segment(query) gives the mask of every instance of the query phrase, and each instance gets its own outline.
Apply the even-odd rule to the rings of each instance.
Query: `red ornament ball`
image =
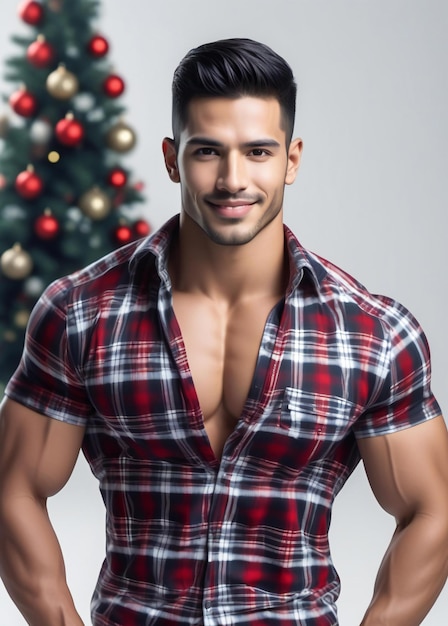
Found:
[[[141,220],[136,221],[133,226],[134,233],[137,238],[145,237],[150,234],[151,230],[150,225],[145,220],[141,219]]]
[[[115,74],[112,74],[107,77],[103,83],[103,91],[108,97],[115,98],[119,96],[124,92],[125,86],[123,79],[119,76]]]
[[[27,58],[30,63],[36,67],[41,68],[46,68],[53,62],[55,55],[55,51],[52,45],[47,42],[43,36],[39,35],[36,41],[30,44],[27,50]]]
[[[107,179],[110,185],[116,188],[120,188],[125,186],[127,182],[127,175],[125,171],[120,168],[113,168],[109,173]]]
[[[31,25],[36,26],[42,21],[44,14],[44,10],[43,6],[39,2],[26,0],[26,1],[21,3],[18,10],[19,15],[24,22]]]
[[[109,43],[104,37],[99,35],[94,35],[87,45],[88,52],[93,56],[98,58],[102,57],[106,55],[109,49]]]
[[[35,222],[34,227],[35,233],[40,239],[47,240],[53,239],[58,233],[60,228],[58,220],[51,214],[51,211],[46,211],[43,215],[39,216]]]
[[[38,105],[36,97],[30,92],[26,88],[22,88],[10,95],[9,102],[11,107],[15,113],[24,117],[31,117],[35,114]]]
[[[33,166],[29,166],[26,170],[18,174],[15,181],[15,188],[18,194],[25,199],[32,200],[38,197],[42,193],[43,187],[43,181],[35,172]]]
[[[123,224],[118,226],[115,230],[114,235],[115,240],[119,245],[123,245],[133,240],[133,234],[132,229],[127,225]]]
[[[56,136],[60,143],[69,147],[76,147],[81,143],[84,137],[84,127],[78,120],[74,119],[73,114],[66,114],[68,115],[56,124],[55,131]]]

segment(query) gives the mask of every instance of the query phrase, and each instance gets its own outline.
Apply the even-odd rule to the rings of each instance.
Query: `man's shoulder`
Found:
[[[104,291],[118,289],[122,284],[126,284],[130,281],[131,268],[131,261],[138,247],[143,244],[140,242],[132,242],[109,253],[86,266],[72,273],[57,279],[47,288],[46,293],[47,297],[52,297],[58,294],[69,291],[83,291],[87,292],[91,291],[98,294]]]
[[[290,255],[290,261],[294,264],[296,273],[305,270],[310,278],[320,298],[327,300],[337,300],[341,302],[357,304],[371,314],[381,314],[387,301],[392,304],[393,300],[372,293],[362,282],[347,271],[328,259],[303,246],[291,230],[285,225],[286,237]]]
[[[320,295],[325,299],[337,301],[342,308],[350,309],[377,320],[388,336],[391,332],[395,334],[399,329],[407,330],[412,333],[421,331],[420,325],[410,310],[398,300],[388,295],[373,293],[357,278],[331,261],[312,252],[308,252],[311,263],[320,267],[320,274],[323,278],[320,282]]]
[[[395,299],[386,295],[374,293],[367,288],[360,280],[347,271],[328,259],[302,246],[293,233],[286,227],[289,248],[292,253],[297,270],[302,269],[306,270],[312,282],[318,298],[332,307],[337,307],[342,313],[350,311],[356,314],[369,316],[377,319],[383,328],[393,326],[403,319],[415,325],[419,326],[408,309]]]
[[[165,263],[171,233],[175,225],[175,219],[171,219],[159,229],[147,237],[130,243],[110,252],[92,263],[68,275],[59,278],[47,288],[46,295],[50,297],[69,291],[77,296],[89,297],[89,294],[96,295],[104,293],[113,293],[143,282],[147,285],[151,275],[154,271],[156,263]],[[142,278],[142,271],[146,276]]]
[[[336,294],[340,294],[341,298],[354,301],[358,303],[362,306],[371,306],[375,307],[377,303],[377,299],[383,297],[372,293],[359,279],[332,261],[308,250],[308,254],[311,264],[320,268],[319,274],[322,278],[320,285],[323,291],[328,290],[334,291]]]

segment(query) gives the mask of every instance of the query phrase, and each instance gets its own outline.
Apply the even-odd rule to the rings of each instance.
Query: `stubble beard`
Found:
[[[237,229],[228,233],[216,230],[211,226],[204,224],[201,227],[212,242],[218,245],[227,246],[242,246],[248,244],[254,239],[277,218],[282,208],[282,204],[283,198],[280,198],[277,208],[271,212],[269,208],[260,218],[252,228],[248,231],[242,232]],[[243,223],[244,219],[235,218],[234,220],[230,220],[229,228],[231,229],[233,225],[238,226],[238,224]]]

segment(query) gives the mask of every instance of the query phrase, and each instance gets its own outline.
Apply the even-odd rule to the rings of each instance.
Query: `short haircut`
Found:
[[[285,129],[287,146],[289,146],[294,128],[297,89],[292,70],[286,61],[266,45],[250,39],[232,38],[205,44],[191,50],[184,57],[175,71],[172,86],[172,121],[174,141],[178,149],[180,134],[187,124],[188,106],[193,99],[202,98],[234,98],[249,96],[265,98],[272,97],[278,100],[282,115],[282,125]]]

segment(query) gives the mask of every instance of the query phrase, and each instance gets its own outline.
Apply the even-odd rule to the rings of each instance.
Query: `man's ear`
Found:
[[[301,138],[296,138],[291,141],[288,152],[288,163],[286,175],[285,179],[285,183],[289,185],[293,183],[295,179],[300,166],[303,147],[303,142]]]
[[[175,146],[174,140],[170,138],[165,137],[162,143],[162,147],[164,158],[165,164],[170,178],[173,182],[178,183],[180,182],[180,178],[177,163],[177,152]]]

